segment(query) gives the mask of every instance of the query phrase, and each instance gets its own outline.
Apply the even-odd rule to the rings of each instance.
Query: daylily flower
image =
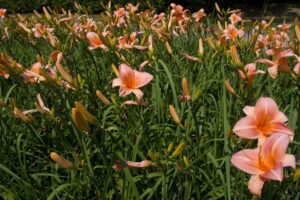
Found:
[[[238,37],[241,37],[246,33],[242,30],[240,30],[236,28],[233,24],[229,24],[227,28],[227,29],[224,30],[223,33],[222,37],[225,37],[226,40],[234,40]]]
[[[154,165],[156,164],[148,160],[144,160],[140,162],[138,162],[126,161],[125,166],[120,163],[122,162],[118,161],[114,161],[117,163],[111,167],[115,170],[119,170],[118,171],[123,169],[124,167],[133,168],[144,168],[152,166],[156,166]]]
[[[23,71],[23,75],[25,83],[30,82],[32,83],[37,82],[39,83],[41,81],[46,81],[45,77],[41,75],[42,65],[42,63],[41,62],[37,62],[33,64],[31,69],[29,70],[28,68],[24,73]]]
[[[236,24],[238,22],[242,21],[242,18],[238,15],[234,13],[232,14],[231,14],[229,18],[232,24]]]
[[[239,72],[240,77],[243,79],[247,79],[247,84],[250,85],[251,85],[254,79],[254,75],[259,74],[264,74],[265,72],[261,70],[257,70],[256,67],[256,63],[249,63],[251,64],[247,64],[244,68],[244,73],[242,70],[238,70]]]
[[[43,25],[39,23],[37,23],[33,29],[32,27],[32,32],[33,32],[35,37],[38,38],[42,37],[47,38],[47,33],[51,33],[55,30],[52,28],[50,28],[45,25]]]
[[[133,4],[129,3],[130,4],[126,5],[126,8],[132,13],[134,13],[138,10],[139,4],[138,2],[135,6]]]
[[[88,50],[94,50],[92,49],[100,48],[106,51],[109,49],[103,44],[103,43],[100,39],[97,33],[93,32],[88,32],[86,36],[89,41],[90,45],[88,48],[90,49]]]
[[[0,17],[2,20],[5,16],[7,10],[2,8],[0,8]]]
[[[239,120],[234,126],[233,130],[236,134],[242,138],[251,139],[258,139],[258,145],[260,145],[264,142],[266,138],[276,133],[281,133],[285,134],[289,136],[291,141],[293,138],[293,133],[291,129],[285,124],[288,120],[285,114],[279,111],[278,107],[276,103],[272,98],[266,97],[260,97],[256,103],[255,107],[250,106],[246,106],[243,110],[247,116]]]
[[[286,154],[286,152],[290,139],[286,134],[276,133],[268,138],[261,147],[254,149],[246,149],[236,153],[233,155],[231,161],[234,166],[243,171],[252,175],[248,183],[248,188],[252,194],[260,197],[264,182],[269,179],[272,180],[283,181],[283,168],[288,166],[295,169],[295,159],[294,155]]]
[[[293,51],[289,49],[284,51],[283,51],[279,49],[273,49],[266,51],[267,54],[272,56],[272,60],[266,59],[259,59],[256,61],[265,64],[269,66],[268,71],[268,72],[273,79],[275,79],[277,76],[278,72],[282,71],[283,72],[289,72],[290,70],[288,66],[287,57],[291,57],[295,55],[294,54]]]
[[[125,10],[126,9],[122,7],[120,8],[116,11],[114,11],[114,15],[116,19],[117,26],[120,27],[123,23],[124,25],[125,21],[124,17],[128,17],[129,15],[129,13]]]
[[[256,51],[255,52],[258,57],[260,54],[260,49],[262,49],[268,47],[269,44],[271,44],[271,42],[268,37],[269,36],[265,36],[261,34],[259,34],[256,42],[254,50],[255,49]]]
[[[182,21],[186,21],[189,20],[189,17],[186,16],[186,14],[188,11],[187,9],[183,10],[183,7],[180,5],[176,5],[175,3],[171,3],[170,6],[172,7],[171,14],[172,16],[176,16],[175,17],[177,21],[177,22],[182,23]]]
[[[192,14],[192,16],[195,20],[197,22],[201,20],[202,18],[206,16],[205,11],[204,13],[204,9],[201,9],[197,12]]]
[[[136,95],[137,99],[141,99],[143,97],[143,93],[139,88],[144,86],[148,84],[153,78],[154,77],[150,74],[146,72],[141,72],[134,70],[127,65],[122,63],[119,67],[118,75],[117,73],[118,78],[114,79],[112,85],[112,87],[120,86],[119,95],[124,97],[125,96],[130,95],[128,94],[133,93]]]

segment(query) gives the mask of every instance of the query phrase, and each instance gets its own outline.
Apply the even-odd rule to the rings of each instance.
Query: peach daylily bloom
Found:
[[[272,56],[273,58],[272,60],[266,59],[259,59],[256,61],[265,64],[269,66],[268,71],[269,74],[274,80],[277,76],[279,71],[280,72],[288,72],[290,71],[287,60],[287,57],[291,57],[295,55],[294,54],[292,50],[288,50],[282,51],[278,49],[271,49],[266,52],[267,54]]]
[[[278,133],[269,137],[264,143],[261,147],[254,149],[246,149],[238,152],[233,155],[231,161],[234,166],[243,171],[252,175],[248,183],[248,188],[251,193],[259,197],[261,196],[261,192],[265,181],[269,179],[270,180],[283,181],[283,167],[291,167],[295,169],[296,165],[294,155],[286,154],[286,152],[290,139],[286,134]]]
[[[133,4],[129,3],[130,4],[126,5],[126,8],[132,13],[136,13],[134,12],[138,11],[139,3],[138,3],[134,6]]]
[[[206,16],[205,11],[204,13],[204,9],[201,9],[197,12],[192,14],[192,16],[195,20],[197,22],[201,20],[202,18]]]
[[[100,39],[97,33],[93,32],[88,32],[86,36],[89,41],[90,46],[88,47],[90,51],[91,50],[96,49],[96,48],[100,48],[106,51],[109,49],[103,44],[103,43]]]
[[[42,65],[42,63],[41,62],[37,62],[33,64],[31,69],[29,70],[28,68],[24,73],[23,71],[23,75],[25,83],[30,82],[32,83],[37,82],[39,83],[41,81],[46,81],[45,77],[41,75]]]
[[[293,133],[291,129],[285,124],[288,120],[284,113],[280,112],[276,103],[272,98],[266,97],[260,97],[256,103],[255,107],[250,106],[246,106],[243,110],[247,116],[239,120],[234,126],[233,130],[236,134],[242,138],[249,139],[258,139],[258,145],[260,145],[264,142],[266,138],[276,133],[281,133],[285,134],[289,136],[291,141],[293,138]]]
[[[236,24],[238,22],[242,21],[242,19],[238,14],[237,16],[234,12],[233,14],[231,14],[229,18],[232,24]]]
[[[7,10],[2,8],[0,8],[0,17],[2,20],[5,16]]]
[[[32,27],[32,32],[33,32],[35,37],[38,38],[42,37],[47,38],[46,35],[47,37],[47,33],[53,33],[54,29],[53,28],[49,28],[45,25],[43,25],[39,23],[37,23],[33,29]]]
[[[223,33],[222,37],[225,37],[226,40],[234,40],[238,37],[242,37],[245,33],[244,31],[236,28],[233,24],[229,24],[227,28],[227,29],[224,30],[224,35]]]
[[[119,67],[118,76],[118,78],[114,79],[112,85],[112,87],[120,86],[119,95],[124,97],[132,93],[136,94],[137,99],[141,99],[143,97],[143,93],[139,88],[144,86],[148,84],[153,78],[154,77],[150,74],[146,72],[141,72],[134,70],[127,65],[122,63]]]
[[[252,83],[254,79],[254,75],[259,74],[264,74],[265,72],[266,71],[258,70],[256,68],[256,63],[249,63],[251,64],[247,64],[244,68],[244,72],[241,70],[239,70],[239,74],[242,79],[247,79],[247,83],[248,85],[252,85]]]
[[[125,166],[124,166],[119,162],[121,161],[114,161],[117,163],[111,167],[115,170],[121,171],[119,170],[121,170],[125,167],[127,166],[129,168],[144,168],[152,166],[156,166],[154,165],[156,164],[148,160],[144,160],[140,162],[138,162],[126,161]]]

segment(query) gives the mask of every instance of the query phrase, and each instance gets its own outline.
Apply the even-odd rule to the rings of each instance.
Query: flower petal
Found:
[[[265,123],[272,120],[276,117],[276,115],[278,112],[278,108],[276,103],[272,98],[266,97],[260,97],[257,102],[255,106],[255,114],[257,122],[264,121],[264,123]]]
[[[248,188],[250,192],[254,195],[258,197],[261,197],[261,194],[263,186],[265,181],[264,178],[261,177],[257,175],[252,175],[248,183]]]
[[[288,135],[280,133],[276,133],[274,134],[273,134],[266,140],[262,146],[260,154],[262,162],[267,163],[274,162],[281,162],[285,156],[288,145],[290,141],[290,139]]]
[[[133,92],[132,89],[129,89],[125,87],[120,87],[119,92],[119,96],[125,97],[126,96]]]
[[[256,108],[252,106],[245,106],[243,110],[243,111],[247,116],[255,118],[254,109]]]
[[[288,119],[284,113],[280,111],[279,110],[276,116],[274,120],[273,118],[273,122],[275,122],[284,123],[288,121]]]
[[[100,46],[102,43],[97,33],[93,32],[88,32],[86,36],[86,37],[89,41],[90,45],[89,49],[91,50],[92,49],[100,47]]]
[[[290,154],[286,154],[282,162],[284,168],[285,167],[292,167],[294,170],[296,167],[296,165],[295,156]]]
[[[280,133],[285,134],[289,136],[291,141],[293,140],[294,133],[293,132],[289,127],[282,123],[272,123],[272,132],[270,134]]]
[[[254,118],[250,117],[245,117],[241,119],[235,124],[233,130],[236,134],[242,138],[251,139],[257,139],[259,136],[259,134],[256,129],[256,126]]]
[[[122,86],[122,80],[118,78],[117,78],[113,80],[112,85],[113,88],[118,86]]]
[[[142,99],[143,97],[143,92],[139,89],[133,89],[132,91],[136,96],[138,100]]]
[[[274,65],[274,66],[268,68],[268,72],[270,76],[274,79],[277,77],[278,71],[278,65]]]
[[[231,162],[234,166],[243,171],[250,174],[261,174],[262,172],[258,167],[258,156],[259,150],[258,148],[256,149],[248,149],[240,151],[236,153],[232,156]]]
[[[121,64],[119,67],[120,78],[121,78],[124,83],[131,83],[132,81],[133,79],[134,81],[134,70],[126,64]]]
[[[266,173],[261,175],[263,177],[268,179],[282,181],[283,179],[283,168],[282,163],[277,163],[274,168],[270,170]]]
[[[134,70],[135,84],[135,88],[139,88],[142,87],[150,82],[153,78],[153,76],[149,73],[145,72],[141,72]]]

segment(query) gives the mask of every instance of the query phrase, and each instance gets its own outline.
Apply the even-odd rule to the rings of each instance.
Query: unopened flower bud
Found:
[[[177,114],[173,105],[169,105],[169,110],[174,122],[178,125],[182,125],[181,124],[180,120]]]
[[[67,160],[61,156],[56,153],[57,152],[51,152],[50,154],[50,158],[55,162],[61,167],[66,168],[64,169],[69,169],[74,167],[74,164],[71,162]]]
[[[101,91],[97,90],[96,93],[97,97],[106,105],[109,105],[111,102],[105,97]]]

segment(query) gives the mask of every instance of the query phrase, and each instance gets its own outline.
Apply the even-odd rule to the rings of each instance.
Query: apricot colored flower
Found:
[[[276,133],[269,137],[264,143],[261,147],[254,149],[246,149],[238,152],[233,155],[231,161],[234,166],[243,171],[252,175],[248,183],[248,188],[252,194],[260,197],[264,182],[269,179],[272,180],[283,181],[283,168],[288,166],[295,169],[296,165],[294,155],[286,154],[286,152],[290,139],[286,134]]]
[[[260,145],[264,142],[266,138],[276,133],[281,133],[285,134],[289,136],[291,141],[293,138],[293,133],[291,129],[285,124],[288,120],[284,113],[280,112],[276,103],[272,98],[266,97],[260,97],[256,103],[255,107],[250,106],[246,106],[243,110],[247,116],[239,120],[234,126],[233,130],[236,134],[242,138],[251,139],[258,139],[258,144]]]
[[[232,24],[236,24],[238,22],[242,21],[242,18],[238,15],[234,13],[232,14],[231,14],[229,18]]]
[[[120,86],[119,95],[124,97],[132,93],[136,94],[137,99],[141,99],[143,97],[143,93],[139,88],[144,86],[148,84],[153,78],[154,77],[150,74],[146,72],[141,72],[134,70],[127,65],[122,63],[119,67],[119,69],[118,78],[117,78],[113,80],[112,87]]]
[[[259,59],[256,61],[265,64],[269,66],[268,71],[269,75],[273,78],[275,79],[277,76],[278,72],[283,71],[281,72],[286,72],[290,71],[287,60],[287,57],[291,57],[295,55],[294,54],[293,51],[288,49],[283,51],[279,49],[271,49],[265,52],[267,53],[267,54],[272,56],[273,57],[272,60],[264,59]]]
[[[251,64],[247,64],[244,68],[244,72],[241,70],[239,70],[239,74],[242,79],[247,79],[247,84],[250,85],[251,85],[254,79],[254,76],[257,74],[264,74],[265,72],[261,70],[257,70],[256,67],[256,63],[249,63]]]
[[[4,18],[7,10],[2,8],[0,8],[0,18]]]
[[[222,37],[225,37],[226,40],[234,40],[238,37],[242,37],[245,33],[244,31],[236,28],[233,24],[229,24],[227,28],[227,29],[224,30],[224,35],[223,33]]]
[[[42,64],[41,62],[37,62],[33,64],[31,69],[29,70],[28,68],[24,73],[23,71],[23,75],[25,83],[30,82],[32,83],[37,82],[39,83],[41,81],[46,81],[45,77],[41,75],[42,68]]]
[[[199,11],[192,14],[192,16],[195,20],[197,22],[201,20],[202,18],[206,16],[205,11],[204,13],[204,9],[200,9]]]
[[[90,51],[91,50],[96,49],[96,48],[100,48],[106,51],[109,49],[103,44],[103,43],[100,39],[97,33],[93,32],[88,32],[86,36],[89,41],[90,46],[88,47]]]

